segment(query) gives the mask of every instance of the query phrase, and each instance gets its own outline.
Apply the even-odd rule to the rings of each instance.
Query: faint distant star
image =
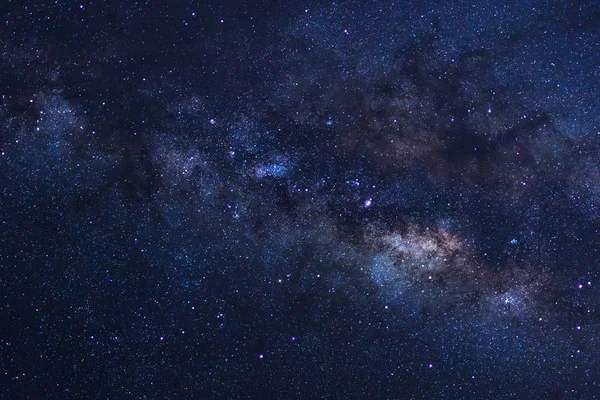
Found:
[[[369,208],[372,204],[372,199],[370,198],[368,199],[364,202],[364,206],[365,208]]]

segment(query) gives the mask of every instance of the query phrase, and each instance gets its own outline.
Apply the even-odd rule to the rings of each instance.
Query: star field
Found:
[[[10,399],[195,399],[600,399],[600,7],[596,1],[383,2],[379,1],[296,2],[238,1],[3,1],[0,12],[0,397]]]

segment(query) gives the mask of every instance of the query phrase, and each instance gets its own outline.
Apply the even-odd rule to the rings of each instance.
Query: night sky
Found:
[[[596,1],[338,1],[66,1],[1,0],[0,19],[0,399],[600,399],[600,2]]]

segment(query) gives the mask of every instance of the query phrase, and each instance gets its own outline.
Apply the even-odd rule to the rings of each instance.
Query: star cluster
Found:
[[[2,397],[79,399],[132,398],[303,398],[529,398],[595,398],[600,396],[600,297],[597,292],[600,276],[600,85],[600,5],[596,2],[497,1],[477,2],[403,2],[125,1],[118,5],[102,1],[56,2],[6,0],[0,8],[0,313],[0,372]]]

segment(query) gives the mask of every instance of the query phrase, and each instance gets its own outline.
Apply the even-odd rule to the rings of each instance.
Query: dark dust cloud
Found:
[[[592,1],[427,1],[263,2],[259,1],[3,1],[0,7],[0,353],[1,398],[14,399],[421,399],[586,399],[600,398],[600,3]]]

